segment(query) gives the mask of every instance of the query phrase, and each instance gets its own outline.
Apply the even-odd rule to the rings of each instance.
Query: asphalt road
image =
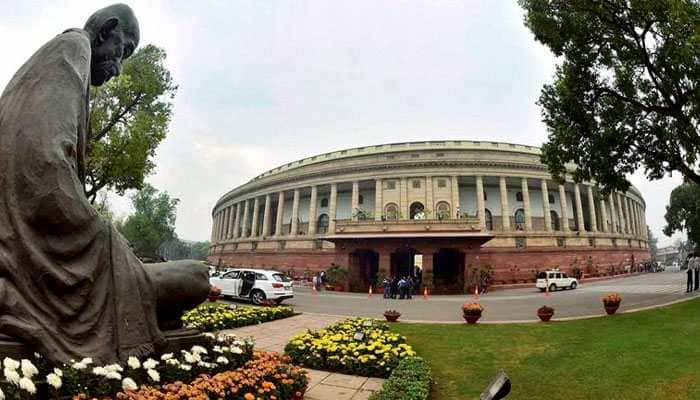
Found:
[[[686,272],[671,271],[587,283],[583,281],[577,289],[553,292],[548,296],[533,288],[495,291],[478,297],[485,309],[481,322],[520,321],[537,321],[536,309],[545,304],[555,308],[555,319],[600,315],[604,313],[601,297],[610,292],[617,292],[624,298],[618,313],[667,303],[697,296],[700,291],[690,294],[685,293]],[[460,306],[467,301],[475,301],[475,296],[430,296],[426,302],[421,295],[409,300],[399,300],[383,299],[382,294],[375,294],[370,297],[366,294],[329,292],[325,291],[315,294],[307,288],[295,288],[295,297],[285,302],[295,306],[296,310],[305,313],[348,316],[360,316],[382,318],[381,314],[387,309],[395,309],[403,313],[401,320],[453,322],[462,322]]]

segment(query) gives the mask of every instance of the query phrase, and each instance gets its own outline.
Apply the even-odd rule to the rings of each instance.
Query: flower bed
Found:
[[[294,315],[294,311],[291,306],[257,307],[230,305],[226,303],[214,302],[216,303],[204,303],[183,315],[182,320],[187,327],[200,329],[206,331],[215,331],[225,329],[235,328],[279,319],[289,317]]]
[[[4,381],[0,382],[0,398],[23,399],[32,399],[40,387],[46,388],[51,398],[76,398],[80,399],[111,398],[118,392],[137,390],[140,385],[158,385],[165,382],[190,382],[200,375],[216,374],[237,369],[250,361],[253,355],[253,342],[249,340],[241,340],[234,335],[219,335],[207,334],[208,342],[202,346],[194,346],[188,351],[183,350],[179,353],[168,353],[141,359],[130,356],[126,364],[95,365],[92,359],[88,358],[59,366],[50,365],[46,360],[38,355],[32,360],[15,360],[8,358],[3,359],[3,373]]]
[[[411,357],[401,360],[399,364],[393,371],[390,376],[384,383],[381,390],[370,396],[370,400],[427,400],[430,396],[430,388],[432,381],[431,371],[428,365],[422,358],[416,357]]]
[[[242,400],[265,399],[292,400],[302,399],[308,382],[305,371],[297,367],[290,365],[288,357],[281,356],[275,353],[255,353],[253,359],[245,364],[243,368],[224,372],[212,376],[202,375],[188,385],[181,382],[168,384],[161,387],[143,387],[137,391],[125,391],[118,394],[116,398],[125,400],[162,399],[176,400],[199,399],[223,399]]]
[[[292,337],[284,350],[291,358],[293,362],[307,367],[364,376],[387,377],[402,359],[415,356],[415,352],[406,343],[406,337],[389,331],[388,325],[377,320],[358,318],[352,318],[340,322],[318,331],[310,331]]]

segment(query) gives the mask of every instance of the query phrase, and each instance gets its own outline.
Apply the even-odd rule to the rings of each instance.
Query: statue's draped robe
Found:
[[[101,219],[85,197],[81,179],[84,169],[85,140],[89,115],[88,111],[91,49],[86,31],[68,30],[47,43],[26,62],[10,81],[0,99],[0,333],[18,338],[53,361],[65,361],[90,356],[103,363],[123,360],[130,355],[140,355],[151,352],[165,340],[157,325],[155,292],[142,264],[134,255],[123,238],[111,225]]]

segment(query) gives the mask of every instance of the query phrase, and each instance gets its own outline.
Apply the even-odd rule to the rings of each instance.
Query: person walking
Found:
[[[693,257],[694,277],[694,291],[697,291],[700,287],[700,259],[697,257]]]
[[[691,265],[690,261],[688,262],[687,275],[687,284],[686,293],[693,291],[693,269]]]
[[[398,288],[400,296],[399,299],[405,299],[406,297],[406,291],[407,283],[404,277],[403,277],[399,280],[398,284]]]
[[[384,277],[382,284],[383,284],[384,291],[383,298],[387,299],[391,297],[391,281],[390,277]]]
[[[412,299],[412,295],[414,290],[414,285],[415,285],[413,280],[412,277],[408,276],[406,280],[406,298],[408,299]]]
[[[391,280],[391,298],[395,300],[398,294],[398,281],[399,283],[398,277],[393,277]]]

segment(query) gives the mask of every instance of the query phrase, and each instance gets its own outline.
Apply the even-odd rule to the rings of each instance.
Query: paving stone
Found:
[[[375,392],[374,391],[368,390],[360,390],[356,392],[356,393],[352,398],[352,400],[368,400],[370,395]]]
[[[353,389],[345,388],[336,386],[326,385],[321,382],[305,393],[304,399],[309,400],[351,400],[357,391]]]
[[[330,372],[310,369],[306,369],[308,373],[307,374],[307,375],[309,382],[308,388],[310,389],[321,382],[327,377],[330,375]]]
[[[372,377],[367,379],[367,380],[361,388],[363,390],[373,391],[377,391],[381,390],[383,384],[385,380],[386,379],[376,378],[372,378]]]
[[[368,378],[364,377],[342,374],[336,373],[332,373],[321,382],[324,384],[353,389],[360,389],[365,382],[366,382]]]

